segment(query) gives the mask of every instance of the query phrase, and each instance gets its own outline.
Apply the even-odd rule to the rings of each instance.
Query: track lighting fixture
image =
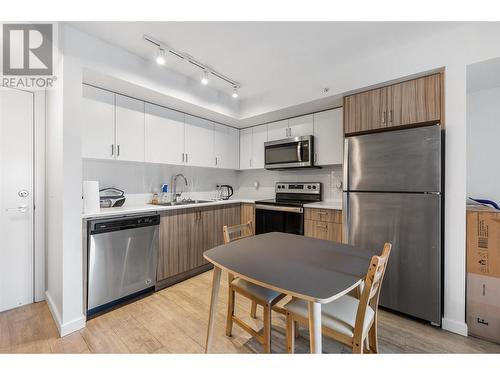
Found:
[[[157,64],[162,65],[164,65],[166,61],[165,54],[165,50],[160,48],[158,51],[158,53],[156,59]]]
[[[205,70],[202,77],[201,82],[203,85],[207,85],[209,81],[208,78],[208,71]]]
[[[201,82],[204,85],[208,85],[209,81],[209,74],[231,85],[233,88],[232,98],[238,98],[238,91],[241,86],[241,84],[206,65],[189,54],[172,48],[164,43],[147,35],[143,35],[143,39],[149,43],[155,46],[158,50],[156,61],[159,65],[164,65],[166,62],[166,58],[167,52],[169,57],[174,56],[190,64],[194,67],[203,71]]]

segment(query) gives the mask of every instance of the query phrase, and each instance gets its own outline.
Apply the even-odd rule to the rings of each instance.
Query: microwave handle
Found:
[[[298,162],[302,162],[302,143],[300,140],[297,144],[297,154]]]

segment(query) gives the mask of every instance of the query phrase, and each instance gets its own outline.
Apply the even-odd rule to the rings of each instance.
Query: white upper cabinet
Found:
[[[187,165],[207,167],[215,167],[214,138],[214,123],[210,121],[189,115],[185,115],[185,164]]]
[[[239,134],[240,150],[240,169],[251,169],[252,165],[252,128],[246,128],[240,130]]]
[[[264,168],[264,143],[268,141],[267,125],[261,125],[252,128],[252,159],[251,168],[254,169],[260,168]]]
[[[289,120],[280,120],[282,121],[278,121],[267,124],[268,134],[268,141],[273,141],[283,139],[288,137],[289,131]]]
[[[180,165],[184,163],[184,114],[180,112],[175,111],[156,105],[145,103],[145,162],[173,164]]]
[[[114,93],[87,85],[83,85],[83,98],[82,102],[83,108],[82,151],[82,156],[86,158],[115,159],[115,95]]]
[[[239,130],[226,126],[218,124],[214,124],[214,159],[215,167],[229,169],[239,169]]]
[[[308,114],[310,115],[306,115],[289,119],[288,126],[289,128],[288,133],[288,137],[297,137],[311,135],[313,134],[313,124],[314,120],[313,118],[313,114]]]
[[[343,108],[337,108],[331,110],[320,112],[314,114],[314,142],[315,164],[318,165],[322,165],[343,164]]]
[[[229,156],[226,161],[223,161],[224,168],[239,170],[239,146],[240,142],[239,137],[239,130],[228,126],[228,137],[229,147],[228,154]]]
[[[144,147],[145,120],[144,107],[144,102],[136,99],[116,94],[116,157],[118,160],[137,161],[144,161],[145,156]]]

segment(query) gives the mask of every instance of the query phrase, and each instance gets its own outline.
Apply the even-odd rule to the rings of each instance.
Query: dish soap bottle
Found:
[[[168,188],[168,184],[162,184],[161,192],[162,192],[160,200],[161,200],[161,203],[167,203],[171,200],[169,200]]]

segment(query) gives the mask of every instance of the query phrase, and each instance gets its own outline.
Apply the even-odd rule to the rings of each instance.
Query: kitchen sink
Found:
[[[190,205],[204,203],[210,203],[214,201],[208,200],[186,200],[184,201],[176,202],[158,203],[154,205],[165,206],[173,206]]]

